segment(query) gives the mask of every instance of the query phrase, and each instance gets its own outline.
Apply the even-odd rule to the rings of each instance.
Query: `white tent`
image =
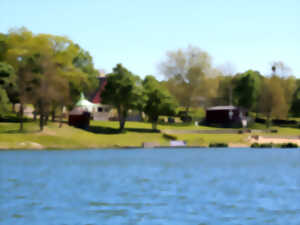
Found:
[[[95,104],[91,102],[86,99],[85,98],[84,94],[82,92],[79,100],[76,104],[75,107],[79,107],[89,112],[93,112],[94,110],[95,107],[96,109],[96,104]]]

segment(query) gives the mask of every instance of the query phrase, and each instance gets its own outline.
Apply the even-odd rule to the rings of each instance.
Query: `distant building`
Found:
[[[76,127],[85,129],[89,127],[89,125],[91,117],[91,113],[94,111],[95,105],[86,99],[83,93],[82,92],[80,98],[78,101],[75,105],[74,109],[73,110],[69,112],[68,123],[70,126],[74,126]]]
[[[89,127],[90,119],[90,113],[84,109],[79,107],[75,107],[72,111],[69,112],[68,123],[71,127],[72,126],[79,128],[87,129]]]
[[[216,107],[211,107],[206,109],[206,122],[209,123],[229,124],[238,122],[242,123],[243,120],[246,120],[247,116],[247,111],[238,107],[232,106],[214,106]]]
[[[109,120],[111,108],[110,106],[102,104],[102,96],[101,98],[102,93],[104,90],[107,83],[107,79],[104,73],[101,73],[99,77],[98,78],[99,82],[99,86],[98,89],[92,98],[92,101],[95,105],[96,106],[94,111],[93,112],[93,119],[96,120]]]
[[[111,106],[103,104],[102,103],[102,94],[105,89],[107,83],[107,79],[104,73],[101,73],[99,77],[98,76],[99,83],[99,87],[95,94],[93,95],[92,100],[96,107],[92,114],[93,119],[98,121],[100,120],[104,121],[111,120],[118,120],[118,117],[114,111]],[[142,119],[142,115],[138,112],[134,110],[129,110],[126,120],[129,121],[141,121]]]

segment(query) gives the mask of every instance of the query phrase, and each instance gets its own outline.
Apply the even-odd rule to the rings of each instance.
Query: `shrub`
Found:
[[[209,146],[211,148],[219,148],[228,147],[228,145],[229,144],[220,142],[218,143],[210,143]]]
[[[285,144],[281,144],[280,147],[283,148],[298,148],[298,145],[295,143],[283,143]]]
[[[251,148],[259,148],[261,146],[257,143],[252,143],[251,146]]]
[[[273,144],[271,143],[265,143],[261,144],[257,143],[253,143],[251,146],[251,148],[272,148],[273,146]]]

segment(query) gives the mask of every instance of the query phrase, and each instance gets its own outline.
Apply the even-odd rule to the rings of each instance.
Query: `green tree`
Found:
[[[266,116],[268,120],[268,124],[266,125],[270,124],[270,120],[273,118],[279,119],[283,119],[287,117],[288,109],[288,105],[284,96],[284,90],[282,87],[281,83],[280,78],[274,75],[270,78],[264,78],[263,87],[263,91],[261,92],[259,108],[261,113],[262,113]]]
[[[291,107],[290,111],[292,115],[296,117],[300,117],[300,85],[295,92],[294,92],[292,100]]]
[[[9,111],[10,103],[5,90],[0,86],[0,118],[4,116],[6,112],[7,113]]]
[[[75,67],[80,69],[87,77],[87,81],[84,85],[84,89],[86,96],[91,96],[89,95],[94,94],[98,87],[99,83],[98,79],[97,79],[99,75],[99,72],[94,68],[93,59],[89,53],[81,48],[77,45],[74,45],[78,48],[78,52],[77,54],[74,58],[73,60],[73,64]]]
[[[9,111],[10,102],[5,89],[11,85],[11,77],[13,76],[14,72],[13,68],[9,65],[3,62],[0,62],[0,118],[7,112]]]
[[[257,71],[249,70],[237,76],[235,80],[235,84],[233,92],[234,94],[234,98],[238,106],[241,106],[246,108],[250,110],[255,110],[255,112],[257,108],[257,104],[261,91],[261,85],[262,75]]]
[[[141,100],[143,99],[142,93],[142,89],[140,85],[140,81],[138,77],[133,75],[132,73],[120,64],[117,64],[112,73],[107,75],[107,84],[102,94],[103,104],[109,104],[113,106],[117,109],[118,116],[121,132],[124,128],[125,124],[129,109],[138,109],[141,104]]]
[[[16,84],[17,88],[15,92],[11,92],[18,97],[14,97],[19,101],[20,105],[19,115],[20,121],[20,131],[24,130],[23,129],[23,118],[24,106],[28,98],[27,93],[27,83],[29,79],[31,72],[30,64],[28,63],[30,58],[31,54],[33,39],[33,34],[25,28],[21,28],[19,29],[10,31],[7,36],[6,43],[5,61],[14,67],[16,75]]]
[[[220,105],[233,105],[233,81],[234,81],[232,76],[219,76],[219,85],[217,91],[217,98],[215,104]]]
[[[176,103],[174,99],[168,92],[153,76],[148,76],[144,79],[143,84],[144,88],[146,97],[146,101],[144,109],[144,111],[152,124],[152,127],[155,131],[157,128],[157,124],[159,116],[162,115],[170,116],[175,114],[176,107]]]
[[[25,104],[29,103],[34,105],[40,117],[40,127],[42,131],[45,122],[47,122],[50,112],[54,121],[56,108],[63,108],[63,105],[67,105],[70,107],[76,102],[79,97],[80,92],[89,87],[91,83],[95,83],[90,77],[96,78],[96,74],[93,68],[92,60],[86,52],[76,45],[70,40],[65,37],[43,34],[34,35],[25,28],[15,30],[11,30],[8,34],[6,40],[6,47],[5,60],[13,66],[16,72],[17,77],[16,81],[17,91],[11,94],[17,96],[20,103],[20,117],[22,122],[23,109]],[[75,60],[81,54],[85,55],[86,60],[81,60],[81,64]],[[20,130],[22,130],[23,124],[21,121],[20,126]]]
[[[190,46],[186,49],[179,49],[175,51],[171,51],[166,53],[166,58],[159,66],[160,70],[165,76],[168,80],[166,85],[170,92],[178,101],[181,106],[185,107],[187,114],[190,108],[190,107],[199,103],[200,98],[209,98],[211,94],[215,94],[217,88],[216,84],[213,79],[208,79],[219,75],[219,71],[212,67],[211,58],[207,52],[203,51],[196,47]]]

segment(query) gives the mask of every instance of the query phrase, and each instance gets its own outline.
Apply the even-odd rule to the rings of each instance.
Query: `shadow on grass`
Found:
[[[97,126],[91,126],[85,131],[91,132],[97,134],[117,134],[126,133],[127,131],[131,132],[144,133],[157,133],[161,132],[159,130],[155,130],[143,128],[126,128],[122,131],[116,128],[105,127]]]
[[[12,130],[8,130],[0,131],[0,134],[31,134],[40,133],[40,130],[39,129],[33,130],[26,130],[20,131],[19,129],[16,129]]]

